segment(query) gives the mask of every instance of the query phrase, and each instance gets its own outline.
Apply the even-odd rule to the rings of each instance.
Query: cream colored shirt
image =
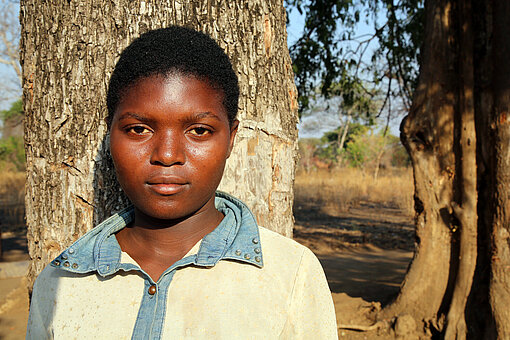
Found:
[[[129,255],[121,251],[113,234],[131,221],[132,209],[114,216],[94,229],[61,254],[51,265],[45,268],[36,281],[31,306],[26,339],[297,339],[337,339],[336,319],[332,299],[322,267],[313,253],[302,245],[264,228],[256,226],[253,216],[241,202],[224,194],[218,194],[216,205],[226,215],[221,224],[200,242],[181,260],[167,270],[157,282],[152,281]]]

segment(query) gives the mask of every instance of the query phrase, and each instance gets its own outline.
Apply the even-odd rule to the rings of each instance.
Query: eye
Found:
[[[212,131],[211,130],[204,127],[196,127],[190,130],[191,135],[192,134],[198,136],[204,136],[212,133]]]
[[[143,126],[131,126],[126,129],[128,133],[132,133],[138,135],[143,135],[151,133],[151,130]]]

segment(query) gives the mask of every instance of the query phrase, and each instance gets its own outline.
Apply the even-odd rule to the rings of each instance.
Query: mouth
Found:
[[[175,176],[157,176],[159,177],[154,177],[147,180],[146,184],[150,189],[158,194],[163,195],[173,195],[185,190],[188,184],[184,178]]]

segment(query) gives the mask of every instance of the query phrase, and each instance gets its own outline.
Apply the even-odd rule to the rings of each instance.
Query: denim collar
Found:
[[[171,267],[193,264],[204,267],[214,267],[221,259],[237,260],[263,268],[263,261],[258,226],[253,215],[243,202],[223,192],[217,192],[215,200],[216,208],[225,215],[220,224],[202,239],[198,252],[184,258]],[[141,270],[138,266],[128,263],[121,263],[121,249],[114,234],[123,228],[134,219],[134,208],[131,206],[112,216],[88,232],[60,254],[50,265],[70,272],[83,274],[95,272],[104,277],[111,275],[118,271]]]

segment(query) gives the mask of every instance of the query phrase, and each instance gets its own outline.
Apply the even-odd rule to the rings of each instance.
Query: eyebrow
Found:
[[[145,123],[149,123],[153,121],[153,119],[131,112],[125,112],[124,114],[123,112],[119,118],[119,122],[120,121],[124,119],[133,118],[140,121]]]
[[[206,118],[211,118],[216,120],[221,121],[221,118],[216,114],[209,111],[205,111],[207,112],[200,112],[195,114],[191,114],[187,116],[182,119],[183,121],[188,122]],[[119,121],[126,119],[132,118],[140,121],[144,123],[149,123],[154,121],[154,120],[145,116],[132,112],[125,112],[124,114],[123,112],[119,118]]]
[[[211,112],[207,111],[206,112],[202,112],[192,115],[190,115],[188,119],[193,120],[201,119],[206,118],[211,118],[221,121],[221,118],[217,115]]]

